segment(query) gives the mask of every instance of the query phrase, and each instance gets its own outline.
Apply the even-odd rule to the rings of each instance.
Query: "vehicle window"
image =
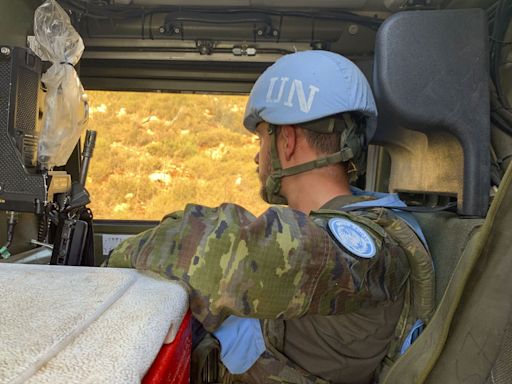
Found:
[[[167,213],[182,209],[190,202],[216,207],[223,202],[233,202],[243,206],[255,214],[263,212],[267,206],[259,197],[259,183],[253,158],[258,149],[256,137],[245,130],[242,121],[247,96],[88,91],[90,107],[90,118],[88,128],[98,132],[95,150],[88,175],[86,187],[90,193],[92,202],[90,206],[96,219],[144,219],[159,220]]]

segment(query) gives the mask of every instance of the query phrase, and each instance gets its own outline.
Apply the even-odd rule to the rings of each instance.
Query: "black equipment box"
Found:
[[[37,150],[40,127],[40,114],[38,102],[41,90],[40,81],[42,65],[40,59],[28,49],[0,45],[0,210],[41,213],[46,197],[45,178],[42,174],[37,172]]]

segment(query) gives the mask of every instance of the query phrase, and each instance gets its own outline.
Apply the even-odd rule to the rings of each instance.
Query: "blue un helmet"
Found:
[[[279,193],[282,177],[335,163],[351,161],[360,172],[362,168],[364,151],[375,131],[377,116],[377,110],[371,89],[365,77],[355,64],[341,55],[332,52],[315,50],[300,52],[283,56],[265,71],[258,79],[253,87],[245,110],[244,125],[251,132],[255,132],[257,124],[263,121],[268,122],[271,139],[271,151],[272,171],[267,181],[266,190],[266,201],[272,203],[287,203]],[[341,132],[340,151],[317,160],[282,170],[277,154],[275,143],[275,127],[282,125],[298,125],[303,128],[322,133]],[[356,124],[350,116],[355,112],[364,118]]]

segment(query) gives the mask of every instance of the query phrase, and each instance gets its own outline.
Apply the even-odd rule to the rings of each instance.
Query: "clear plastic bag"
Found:
[[[42,81],[46,87],[45,107],[42,132],[39,140],[38,155],[38,160],[42,167],[48,169],[65,164],[70,156],[87,122],[88,114],[87,98],[79,78],[74,68],[83,53],[84,47],[82,39],[71,24],[69,17],[55,0],[47,0],[35,11],[34,24],[34,38],[29,43],[30,48],[43,60],[50,61],[53,65],[42,75]]]

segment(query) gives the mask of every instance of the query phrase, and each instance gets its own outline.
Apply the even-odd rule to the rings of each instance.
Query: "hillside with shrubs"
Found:
[[[91,195],[91,208],[96,219],[160,220],[166,213],[182,209],[188,203],[197,203],[215,207],[223,202],[232,202],[243,206],[255,214],[263,212],[267,206],[259,197],[259,183],[253,158],[258,149],[256,137],[243,129],[242,120],[247,96],[237,96],[119,92],[89,91],[90,117],[88,128],[98,131],[96,147],[89,172],[86,186]]]

